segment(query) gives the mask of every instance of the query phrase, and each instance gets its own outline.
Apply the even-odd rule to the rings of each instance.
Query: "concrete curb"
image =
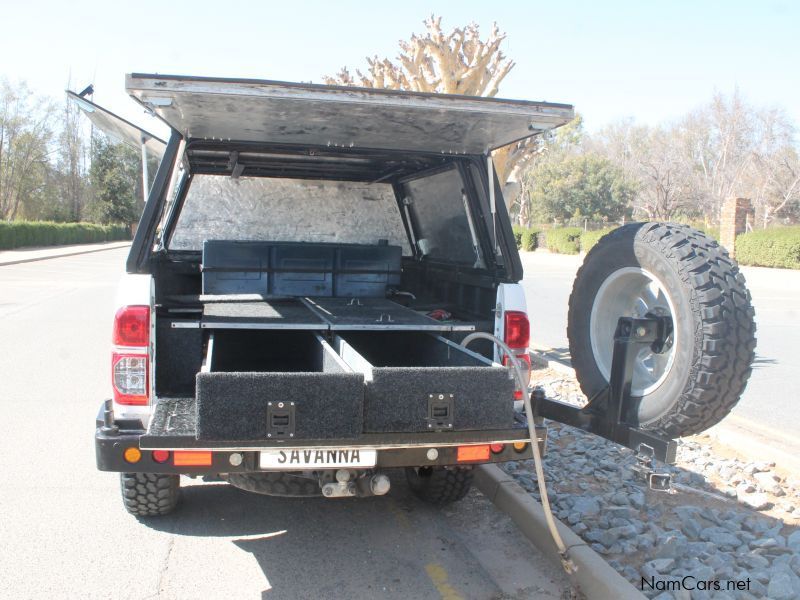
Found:
[[[729,415],[720,423],[699,435],[706,435],[739,454],[757,461],[774,461],[778,471],[783,471],[785,475],[790,476],[800,472],[800,457],[792,450],[798,446],[798,439],[785,440],[780,432],[768,431],[763,431],[757,426],[735,415]]]
[[[132,242],[122,242],[118,243],[103,244],[103,247],[86,248],[85,246],[79,248],[72,246],[73,250],[67,250],[66,248],[60,252],[49,254],[45,254],[33,257],[29,257],[16,259],[4,259],[0,252],[0,267],[32,262],[36,262],[51,259],[92,253],[116,249],[130,246]]]
[[[511,477],[494,464],[479,465],[475,470],[475,482],[480,491],[513,520],[524,534],[540,551],[560,564],[558,553],[547,526],[542,506]],[[640,600],[646,597],[624,578],[583,541],[578,535],[558,520],[556,525],[578,570],[571,576],[589,600]]]
[[[568,364],[552,356],[547,349],[543,348],[533,347],[528,349],[533,364],[544,368],[548,368],[560,373],[574,377],[575,373],[574,369]]]

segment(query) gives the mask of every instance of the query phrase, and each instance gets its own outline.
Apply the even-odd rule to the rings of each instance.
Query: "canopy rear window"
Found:
[[[402,246],[404,255],[409,255],[411,251],[392,187],[388,184],[278,178],[246,177],[237,178],[201,174],[192,177],[184,204],[169,243],[169,248],[177,250],[201,250],[204,240],[245,240],[376,244],[386,239],[390,245]]]

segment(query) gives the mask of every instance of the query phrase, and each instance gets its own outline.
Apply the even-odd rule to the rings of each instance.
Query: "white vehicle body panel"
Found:
[[[505,333],[505,323],[504,314],[507,310],[523,312],[527,314],[527,306],[524,289],[520,284],[516,283],[512,284],[500,283],[497,290],[497,297],[495,309],[495,320],[494,335],[503,341]],[[502,354],[496,346],[495,351],[494,360],[498,363],[502,361]]]
[[[495,322],[494,333],[495,337],[503,340],[505,335],[505,320],[504,315],[506,310],[519,311],[527,314],[527,306],[524,288],[519,283],[511,284],[502,283],[498,285],[495,312]],[[497,346],[494,347],[494,361],[498,363],[502,363],[502,354]],[[517,411],[522,410],[522,401],[516,400],[514,404]]]

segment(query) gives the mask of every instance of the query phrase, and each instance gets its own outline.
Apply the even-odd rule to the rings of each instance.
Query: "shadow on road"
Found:
[[[425,574],[425,566],[431,563],[463,562],[467,559],[440,511],[421,503],[411,496],[402,479],[394,476],[391,494],[383,497],[334,499],[269,497],[242,491],[227,484],[191,484],[182,488],[182,502],[174,515],[156,519],[141,519],[141,523],[156,530],[179,536],[228,538],[235,546],[251,554],[256,560],[268,583],[261,596],[272,599],[285,597],[300,598],[364,597],[407,594],[411,597],[427,597],[432,590]]]
[[[756,355],[756,356],[752,363],[752,368],[755,369],[762,368],[766,366],[770,366],[778,364],[778,360],[771,358],[767,358],[761,355]]]

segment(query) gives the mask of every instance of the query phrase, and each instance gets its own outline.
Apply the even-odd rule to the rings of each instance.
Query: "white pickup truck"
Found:
[[[216,477],[253,492],[284,495],[364,496],[388,492],[387,468],[404,468],[411,488],[424,499],[441,504],[462,498],[470,487],[473,465],[531,457],[526,417],[558,419],[668,460],[674,453],[673,437],[702,429],[719,420],[737,400],[748,376],[754,343],[750,298],[735,264],[715,242],[682,226],[653,223],[627,225],[603,239],[586,259],[570,303],[570,336],[573,361],[590,402],[585,408],[569,407],[534,393],[533,416],[522,413],[521,391],[507,368],[509,350],[529,372],[530,325],[521,285],[522,266],[490,157],[493,150],[566,123],[574,117],[570,105],[263,81],[134,74],[126,76],[129,95],[172,130],[167,144],[76,94],[71,96],[97,125],[161,157],[129,256],[113,325],[111,369],[112,397],[101,404],[95,435],[98,469],[120,472],[126,510],[141,517],[173,511],[179,499],[179,475]],[[473,332],[492,334],[507,348],[483,339],[467,347],[460,343]]]

